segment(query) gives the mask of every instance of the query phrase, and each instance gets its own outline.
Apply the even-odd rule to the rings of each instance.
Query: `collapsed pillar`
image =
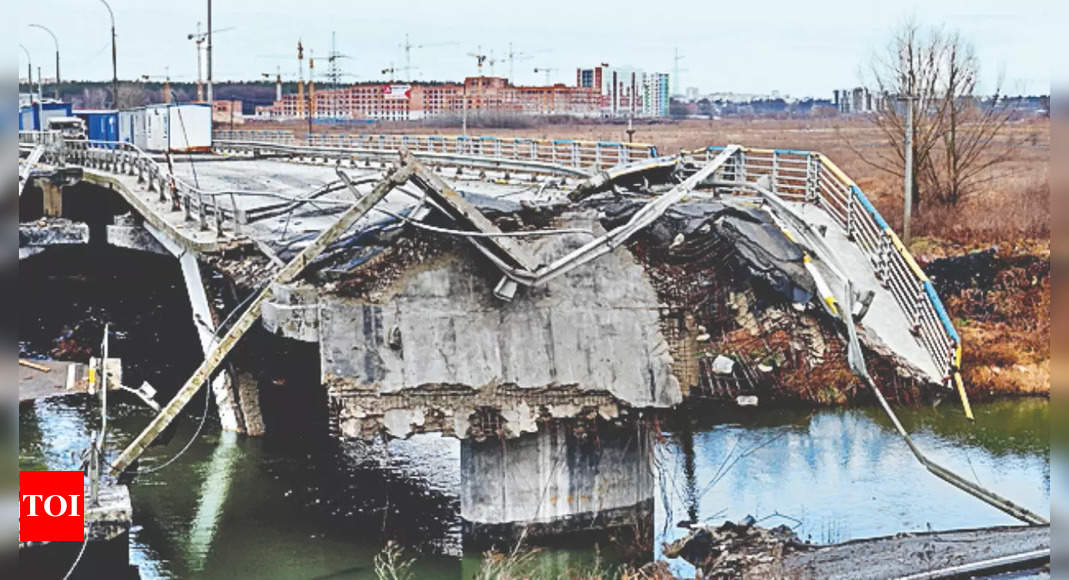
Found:
[[[63,213],[62,186],[49,179],[38,179],[37,181],[41,188],[43,201],[43,215],[50,217],[62,217]]]
[[[537,432],[510,439],[490,437],[482,441],[464,439],[461,443],[461,513],[465,548],[493,545],[508,547],[522,535],[530,539],[578,531],[605,530],[627,526],[648,530],[653,511],[654,478],[650,462],[652,447],[651,432],[641,419],[622,427],[600,420],[568,419],[543,423]]]

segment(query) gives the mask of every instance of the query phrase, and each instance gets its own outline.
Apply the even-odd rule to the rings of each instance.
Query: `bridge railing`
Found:
[[[118,175],[133,176],[150,191],[159,193],[159,202],[170,202],[172,211],[184,211],[186,220],[198,222],[201,230],[206,231],[214,227],[219,236],[228,232],[240,236],[242,227],[248,220],[235,199],[241,192],[225,191],[209,191],[198,188],[175,175],[171,167],[160,163],[132,143],[83,139],[77,140],[60,138],[56,132],[19,132],[20,145],[49,144],[41,158],[42,163],[59,166],[70,164],[91,168]]]
[[[609,141],[591,141],[567,139],[539,139],[514,137],[381,134],[305,134],[300,141],[290,131],[239,130],[235,131],[215,131],[214,138],[221,141],[259,142],[277,144],[304,144],[310,146],[345,148],[394,152],[404,147],[411,151],[490,157],[513,160],[526,160],[560,165],[580,169],[604,169],[631,162],[658,157],[657,148],[650,144]]]
[[[944,375],[944,381],[954,380],[960,384],[961,340],[931,282],[904,245],[855,182],[822,153],[798,150],[745,148],[736,156],[734,170],[723,174],[730,180],[740,182],[763,182],[767,188],[785,199],[816,204],[834,219],[848,239],[852,240],[870,260],[877,278],[889,291],[908,320],[913,333]],[[711,160],[724,147],[709,147],[688,152],[691,156]]]

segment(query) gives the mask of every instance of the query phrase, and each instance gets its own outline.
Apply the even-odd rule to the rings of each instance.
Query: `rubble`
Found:
[[[788,578],[811,579],[836,578],[896,578],[922,574],[927,578],[985,575],[998,571],[1039,569],[1050,562],[1050,525],[1020,526],[999,526],[987,528],[909,533],[855,540],[833,545],[816,545],[801,541],[791,529],[783,525],[773,528],[759,527],[749,515],[740,523],[726,522],[719,526],[697,526],[681,539],[663,545],[662,552],[667,558],[680,558],[696,567],[701,578]]]
[[[754,519],[749,516],[738,524],[728,521],[718,527],[704,526],[695,528],[683,538],[663,545],[662,552],[667,558],[681,558],[697,568],[702,578],[738,578],[748,575],[757,567],[767,570],[781,569],[785,556],[791,552],[812,549],[811,545],[801,541],[789,527],[782,525],[770,529],[754,525]]]

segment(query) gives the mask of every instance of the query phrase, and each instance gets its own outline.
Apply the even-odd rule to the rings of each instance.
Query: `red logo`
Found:
[[[82,471],[20,471],[19,482],[20,504],[19,537],[20,541],[84,541],[84,488]]]

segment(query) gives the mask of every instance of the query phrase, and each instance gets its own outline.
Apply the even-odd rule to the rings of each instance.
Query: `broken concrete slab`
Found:
[[[51,246],[89,244],[89,227],[87,223],[73,221],[65,218],[51,217],[45,217],[33,222],[19,224],[19,237],[20,259],[34,255]]]
[[[320,307],[323,381],[339,396],[350,390],[389,393],[430,385],[463,385],[476,389],[495,384],[510,384],[524,389],[573,384],[580,391],[605,391],[634,406],[672,406],[682,400],[678,385],[670,371],[671,355],[659,330],[657,298],[642,269],[624,249],[618,249],[601,259],[549,283],[543,288],[528,290],[506,305],[491,297],[496,277],[488,276],[484,266],[468,252],[451,253],[410,272],[390,295],[378,301],[324,295]],[[585,241],[580,235],[548,237],[530,245],[538,260],[551,260]],[[386,339],[394,327],[400,332],[400,347],[391,347]]]

